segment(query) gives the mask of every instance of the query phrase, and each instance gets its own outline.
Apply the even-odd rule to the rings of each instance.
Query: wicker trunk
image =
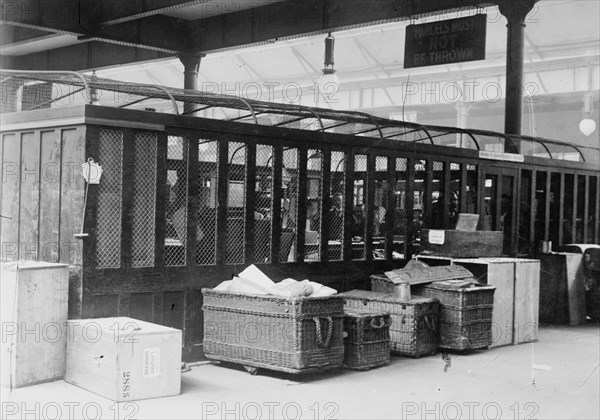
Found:
[[[204,296],[204,355],[211,359],[238,363],[247,367],[264,368],[291,373],[304,373],[342,367],[344,354],[343,331],[343,300],[340,296],[296,298],[285,299],[280,297],[239,294],[207,289],[201,289]]]
[[[345,344],[344,367],[351,369],[362,370],[367,370],[372,368],[389,364],[390,360],[390,335],[389,330],[391,322],[390,315],[386,313],[380,313],[347,309],[344,319]]]
[[[439,303],[437,299],[419,297],[406,301],[401,301],[389,294],[358,290],[339,294],[344,298],[346,309],[359,309],[363,310],[389,313],[391,317],[390,336],[390,346],[392,353],[404,356],[415,357],[435,354],[437,350],[438,336],[437,328],[439,312]]]
[[[444,349],[459,350],[479,349],[489,347],[492,342],[492,316],[495,286],[475,284],[457,281],[446,281],[433,283],[417,288],[416,293],[426,297],[437,298],[440,302],[439,347]]]

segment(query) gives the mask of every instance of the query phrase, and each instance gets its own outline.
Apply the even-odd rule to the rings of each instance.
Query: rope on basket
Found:
[[[315,323],[316,329],[317,342],[320,348],[325,348],[329,347],[330,342],[333,332],[333,321],[332,317],[328,316],[323,318],[327,320],[328,324],[327,332],[327,336],[325,340],[323,340],[321,326],[321,318],[317,317],[312,318]]]
[[[430,318],[432,318],[432,316],[425,315],[424,318],[424,320],[429,330],[436,331],[436,328],[434,320]]]
[[[378,326],[375,322],[377,318],[371,318],[371,322],[370,323],[372,328],[375,329],[380,329],[385,327],[386,326],[386,322],[384,318],[382,317],[378,319],[380,322]]]

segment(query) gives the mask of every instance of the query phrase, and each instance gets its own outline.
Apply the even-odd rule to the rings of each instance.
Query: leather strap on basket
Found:
[[[428,329],[432,331],[436,331],[436,326],[434,321],[433,316],[427,315],[424,316],[424,321]]]
[[[371,320],[370,324],[373,329],[380,329],[385,327],[386,326],[386,322],[384,318],[382,317],[378,318],[371,318]],[[376,319],[379,319],[379,325],[376,324]]]
[[[321,318],[317,317],[312,318],[315,323],[316,328],[316,332],[317,342],[318,346],[322,348],[328,348],[330,344],[331,339],[333,332],[333,320],[330,316],[322,318],[327,320],[328,326],[325,339],[323,339],[321,325]]]

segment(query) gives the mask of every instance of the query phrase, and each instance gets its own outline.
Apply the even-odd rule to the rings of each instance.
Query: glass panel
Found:
[[[119,268],[121,264],[121,228],[122,198],[122,157],[123,133],[119,131],[102,129],[99,134],[98,153],[98,162],[103,168],[103,176],[98,188],[97,230],[96,235],[96,260],[98,268]]]
[[[308,152],[307,164],[306,215],[305,248],[305,261],[320,261],[320,232],[322,196],[322,162],[323,153],[321,150],[311,149]]]
[[[367,155],[359,154],[355,155],[354,182],[353,212],[352,245],[352,259],[356,259],[361,260],[366,258],[365,244],[364,239],[366,235],[366,186],[368,181],[367,172]]]
[[[153,133],[136,133],[134,143],[134,163],[133,198],[132,237],[132,267],[153,267],[155,255],[155,224],[156,190],[157,135]]]
[[[588,213],[587,226],[588,224],[586,243],[594,243],[595,239],[596,212],[597,190],[597,186],[598,178],[590,176],[589,181],[589,194],[588,209]]]
[[[386,227],[387,199],[389,186],[387,181],[388,173],[388,157],[377,156],[375,162],[374,199],[373,230],[373,259],[385,259],[385,254],[386,248],[385,237],[387,226]]]
[[[227,238],[226,242],[227,244],[225,262],[229,264],[243,263],[245,258],[245,214],[246,168],[247,146],[245,143],[235,142],[230,142],[228,146],[228,160],[229,168],[227,202],[227,225],[226,232]]]
[[[345,164],[346,156],[344,152],[335,151],[331,153],[331,173],[329,193],[330,197],[329,224],[329,260],[334,261],[342,259],[342,250],[344,227],[344,208],[345,174]]]
[[[186,138],[175,136],[168,136],[167,159],[167,181],[168,202],[166,208],[166,219],[165,266],[182,266],[186,265],[187,230],[188,177],[187,166],[187,151],[188,143]]]
[[[259,144],[256,150],[256,185],[254,235],[255,240],[254,245],[254,261],[258,263],[267,263],[271,261],[272,208],[273,186],[273,147]]]
[[[298,148],[284,149],[283,154],[283,158],[282,181],[283,185],[282,212],[281,240],[280,259],[281,262],[296,262],[295,242],[297,230],[297,224],[298,216],[297,212],[299,179],[298,176]]]
[[[445,163],[443,162],[433,161],[433,177],[431,197],[432,208],[431,211],[431,224],[430,228],[435,229],[441,229],[445,228],[445,212],[444,210],[446,197],[444,197],[444,169]]]
[[[216,264],[216,248],[217,228],[216,224],[217,214],[216,206],[218,190],[217,161],[218,163],[218,142],[210,140],[200,140],[198,146],[198,174],[199,182],[198,217],[196,255],[196,263],[199,265],[212,265]]]

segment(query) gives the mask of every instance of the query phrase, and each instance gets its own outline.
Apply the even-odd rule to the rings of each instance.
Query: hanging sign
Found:
[[[524,155],[520,154],[507,153],[497,152],[483,151],[479,151],[479,158],[486,159],[506,161],[515,162],[524,162]]]
[[[409,25],[406,29],[404,68],[410,68],[481,60],[485,60],[486,26],[487,21],[485,13],[473,16],[421,24]]]

